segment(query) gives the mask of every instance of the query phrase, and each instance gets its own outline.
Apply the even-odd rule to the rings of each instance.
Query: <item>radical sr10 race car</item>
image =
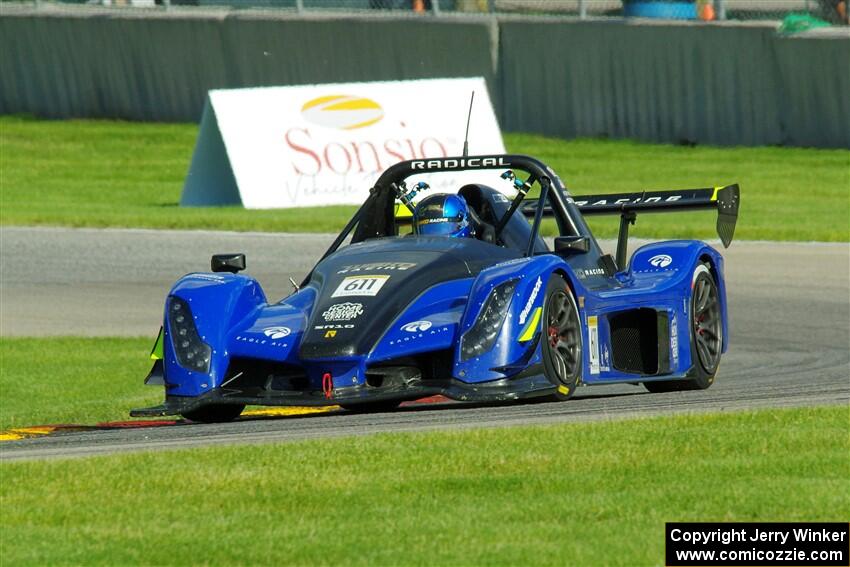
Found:
[[[715,249],[700,240],[674,240],[643,245],[627,259],[628,229],[638,213],[714,209],[718,212],[717,231],[725,247],[731,243],[739,206],[739,186],[572,197],[557,174],[537,159],[516,154],[403,161],[382,173],[365,202],[294,293],[270,304],[256,279],[237,273],[245,268],[244,254],[213,255],[211,273],[187,274],[172,287],[165,304],[164,321],[152,355],[156,362],[145,383],[165,386],[164,404],[130,412],[135,416],[181,415],[194,421],[211,422],[235,419],[246,405],[336,405],[362,411],[392,408],[405,401],[439,394],[458,401],[495,401],[544,396],[565,401],[583,384],[642,383],[652,392],[710,387],[728,341],[723,259]],[[468,182],[455,189],[468,202],[475,238],[423,236],[410,226],[415,199],[432,191],[426,181],[412,182],[417,176],[489,174],[503,187]],[[585,215],[616,214],[621,218],[616,257],[603,253],[584,220]],[[540,235],[542,223],[554,224],[558,234],[550,246]]]

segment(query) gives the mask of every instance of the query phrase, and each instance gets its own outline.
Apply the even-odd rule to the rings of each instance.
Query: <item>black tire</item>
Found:
[[[394,400],[390,400],[386,401],[369,402],[358,404],[342,404],[339,406],[348,411],[356,413],[376,413],[392,411],[398,407],[403,402]]]
[[[707,264],[700,263],[694,271],[689,317],[689,329],[691,357],[694,362],[694,377],[683,380],[645,382],[644,386],[652,393],[687,390],[701,390],[709,388],[713,383],[720,362],[723,338],[722,333],[723,325],[718,288]]]
[[[210,404],[181,414],[184,418],[194,422],[205,423],[213,423],[230,422],[237,418],[245,408],[245,404]]]
[[[563,401],[572,397],[580,380],[582,369],[582,333],[577,305],[572,291],[563,277],[553,274],[547,284],[541,320],[541,347],[545,377],[558,389],[549,399]]]

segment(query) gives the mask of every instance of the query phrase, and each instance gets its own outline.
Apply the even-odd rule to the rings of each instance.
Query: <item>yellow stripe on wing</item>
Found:
[[[711,201],[717,201],[719,191],[725,188],[725,186],[715,186],[714,189],[711,199]]]
[[[533,338],[541,317],[542,309],[541,307],[537,307],[533,313],[531,320],[527,324],[519,338],[519,342],[525,342],[530,340]]]

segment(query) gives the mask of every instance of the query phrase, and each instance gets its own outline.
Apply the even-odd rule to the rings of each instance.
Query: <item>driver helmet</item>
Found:
[[[469,222],[468,205],[463,197],[453,194],[439,194],[429,196],[423,199],[416,205],[413,217],[414,229],[417,234],[431,236],[468,237],[472,236],[472,228]]]

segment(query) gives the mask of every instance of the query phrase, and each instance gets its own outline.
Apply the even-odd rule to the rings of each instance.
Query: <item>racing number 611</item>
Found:
[[[345,285],[343,289],[347,292],[356,291],[368,291],[372,290],[378,280],[379,279],[373,278],[358,278],[354,279]]]
[[[352,296],[375,296],[380,290],[389,278],[389,276],[354,276],[350,277],[346,277],[339,285],[331,297]]]

